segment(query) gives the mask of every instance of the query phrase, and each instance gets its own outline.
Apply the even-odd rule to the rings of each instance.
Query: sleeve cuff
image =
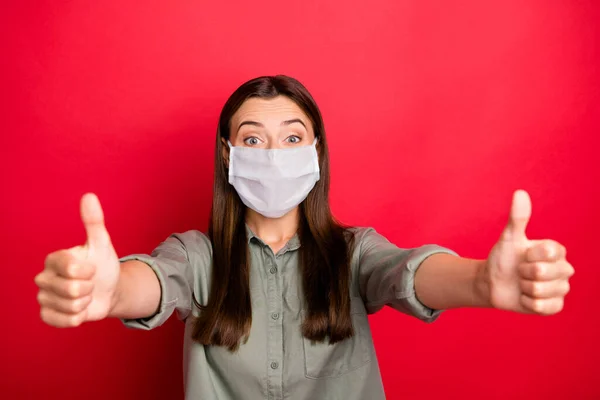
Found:
[[[424,260],[433,254],[442,253],[450,254],[458,256],[457,253],[449,249],[436,245],[424,245],[413,250],[406,264],[407,273],[401,275],[401,281],[395,294],[399,302],[395,304],[399,310],[428,323],[434,322],[441,314],[443,310],[435,310],[426,306],[417,298],[415,290],[415,285],[414,281],[416,272]]]
[[[163,324],[170,317],[174,310],[176,305],[177,299],[169,300],[168,286],[161,271],[154,258],[147,255],[136,254],[120,258],[121,263],[132,260],[137,260],[145,263],[152,269],[158,278],[161,290],[161,298],[158,312],[151,316],[146,318],[136,319],[121,319],[122,322],[126,327],[135,329],[148,330],[155,328]]]

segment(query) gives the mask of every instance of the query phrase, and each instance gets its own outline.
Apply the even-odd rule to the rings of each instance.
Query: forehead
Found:
[[[299,106],[293,101],[287,97],[283,96],[279,96],[268,99],[254,97],[246,100],[240,107],[232,117],[231,121],[233,125],[237,122],[247,119],[257,121],[268,119],[281,119],[300,118],[308,122],[309,118]]]

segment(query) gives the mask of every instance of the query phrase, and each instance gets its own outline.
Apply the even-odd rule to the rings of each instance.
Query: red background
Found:
[[[333,210],[347,224],[373,226],[403,248],[431,242],[451,247],[464,256],[485,258],[506,221],[512,190],[523,187],[531,193],[534,213],[528,232],[532,238],[553,238],[565,244],[576,271],[564,313],[547,318],[483,310],[450,310],[431,326],[386,309],[371,319],[385,386],[389,399],[600,399],[599,372],[598,224],[600,95],[599,40],[600,3],[592,1],[396,1],[256,1],[23,1],[0,5],[1,168],[0,231],[2,254],[0,398],[30,398],[95,399],[182,398],[182,324],[174,318],[155,332],[129,331],[114,319],[60,331],[41,323],[33,278],[42,268],[46,253],[82,243],[85,238],[78,211],[80,196],[87,191],[98,193],[105,210],[107,225],[119,255],[150,251],[171,232],[206,228],[211,196],[213,147],[218,113],[229,94],[242,82],[259,75],[282,73],[297,77],[310,89],[323,111],[331,147]]]

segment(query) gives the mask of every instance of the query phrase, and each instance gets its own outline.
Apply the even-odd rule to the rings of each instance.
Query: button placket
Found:
[[[264,267],[269,270],[269,274],[267,274],[268,298],[266,311],[269,312],[270,317],[268,325],[268,358],[269,362],[268,385],[268,399],[275,399],[279,400],[283,398],[283,373],[282,369],[283,353],[283,328],[281,324],[281,318],[280,311],[281,307],[282,289],[281,274],[278,274],[278,267],[276,257],[265,248]]]

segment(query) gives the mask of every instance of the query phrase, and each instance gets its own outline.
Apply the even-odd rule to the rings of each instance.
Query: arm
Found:
[[[485,267],[485,260],[476,260],[463,258],[448,254],[432,254],[422,262],[415,274],[415,285],[416,297],[426,306],[433,309],[449,309],[461,307],[491,307],[489,299],[489,289],[483,278],[483,274]]]
[[[432,245],[427,245],[411,249],[399,248],[374,230],[369,228],[359,230],[356,235],[356,247],[358,251],[358,281],[360,294],[369,313],[375,313],[386,305],[399,311],[427,322],[432,322],[438,317],[441,311],[423,304],[415,293],[415,274],[426,260],[436,256],[456,257],[456,253],[440,246]]]
[[[161,288],[157,276],[154,272],[146,263],[135,260],[131,260],[121,263],[120,275],[112,305],[108,316],[125,319],[134,319],[147,318],[157,313],[159,308],[161,297]]]
[[[486,260],[481,261],[465,259],[441,254],[436,254],[423,261],[416,274],[415,281],[416,294],[422,303],[433,308],[482,307],[491,307],[509,311],[547,315],[555,314],[563,309],[565,297],[570,289],[569,279],[574,273],[573,267],[566,259],[566,248],[554,240],[529,240],[526,235],[526,227],[531,215],[531,200],[525,191],[518,190],[514,193],[508,222]]]
[[[114,305],[109,315],[120,318],[128,327],[147,330],[160,326],[177,310],[181,318],[185,318],[191,309],[192,297],[192,288],[194,280],[192,268],[189,258],[188,250],[198,252],[198,244],[205,242],[199,240],[202,236],[199,232],[187,231],[189,232],[172,234],[148,255],[144,254],[136,254],[127,256],[120,259],[121,267],[121,275],[117,288]]]
[[[163,323],[176,309],[182,318],[186,317],[190,310],[193,275],[186,242],[195,253],[204,252],[203,260],[210,258],[210,248],[200,233],[191,231],[181,234],[173,234],[159,245],[151,255],[132,255],[119,260],[104,223],[104,215],[97,196],[87,193],[81,199],[81,215],[87,234],[87,244],[50,253],[46,258],[43,270],[33,279],[39,288],[37,299],[40,305],[40,317],[47,324],[58,327],[74,327],[88,321],[97,321],[109,316],[122,318],[128,326],[144,329],[150,329]]]

